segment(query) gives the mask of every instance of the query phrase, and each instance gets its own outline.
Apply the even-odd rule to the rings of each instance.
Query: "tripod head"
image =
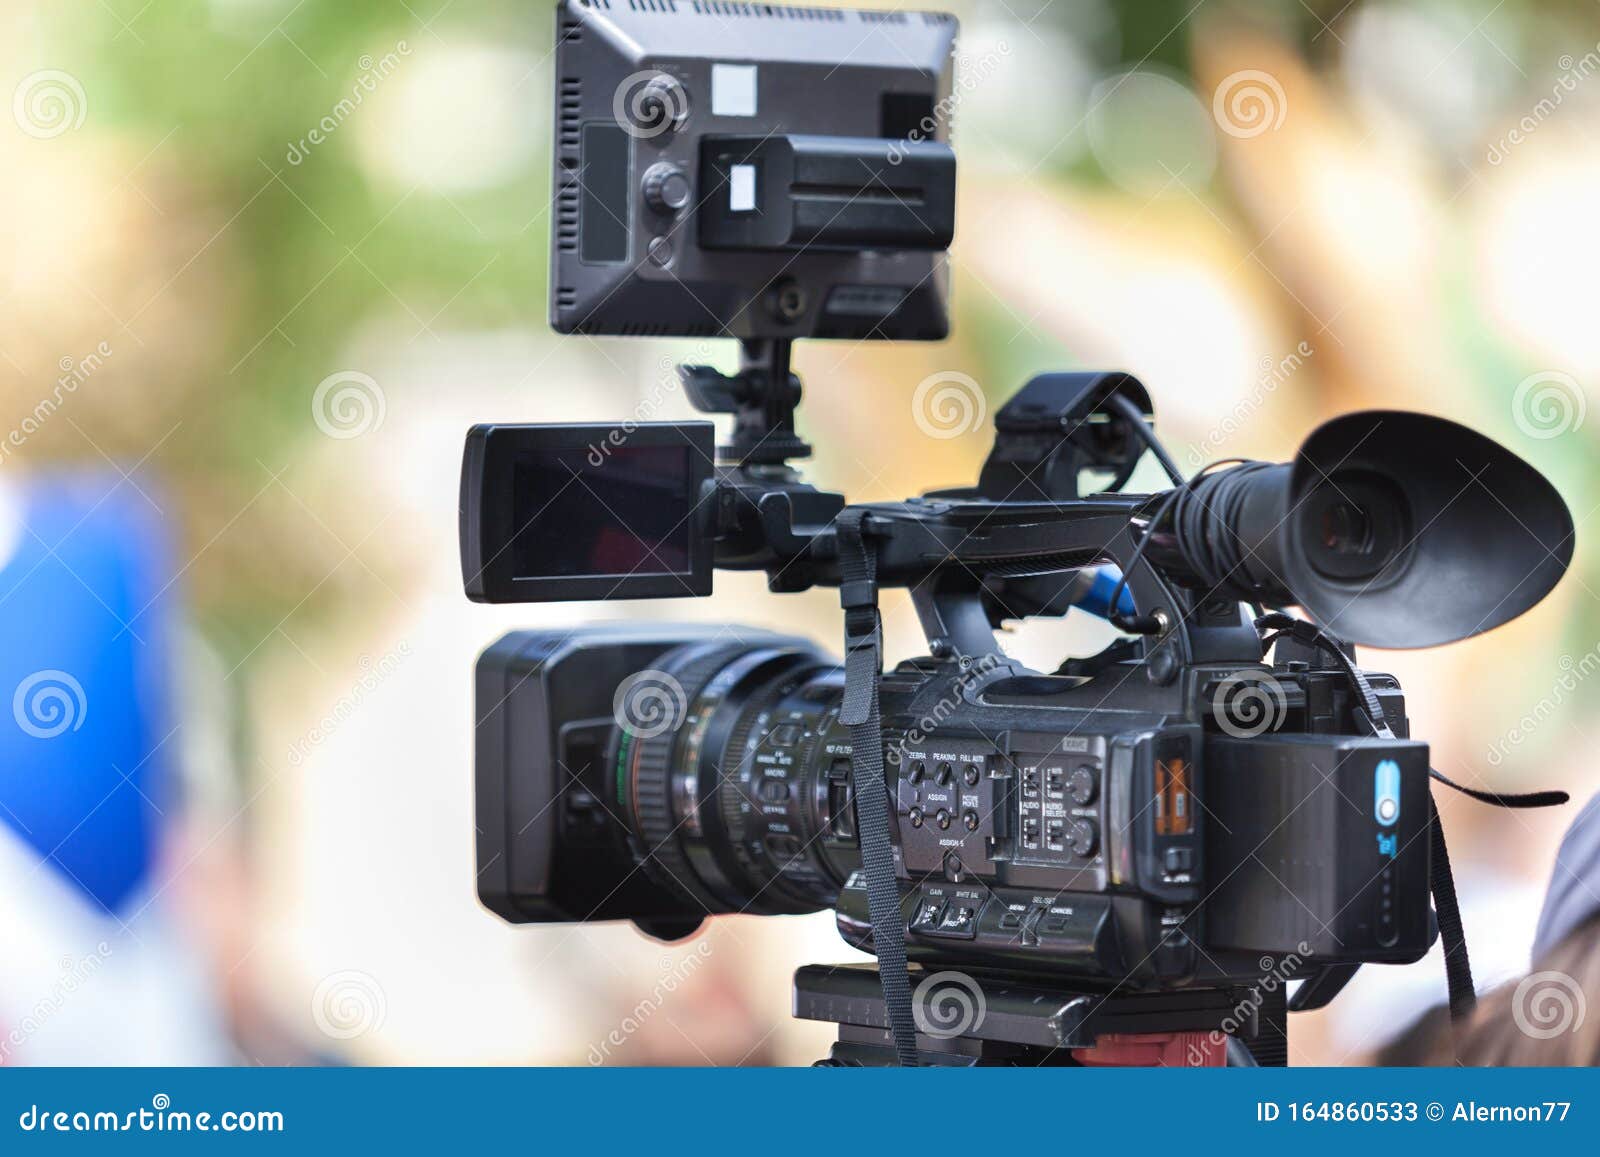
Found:
[[[1128,1064],[1197,1067],[1225,1064],[1279,1066],[1287,1063],[1286,1009],[1281,983],[1268,993],[1241,987],[1204,988],[1160,993],[1115,993],[1049,983],[918,969],[910,974],[916,993],[919,1063],[925,1066],[952,1067],[1007,1066],[1034,1067],[1082,1064]],[[795,973],[793,991],[794,1016],[838,1025],[839,1040],[821,1065],[833,1067],[876,1067],[896,1064],[878,972],[873,965],[805,966]]]

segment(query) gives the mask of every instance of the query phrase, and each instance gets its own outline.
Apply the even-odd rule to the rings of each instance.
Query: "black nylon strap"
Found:
[[[1564,805],[1571,799],[1567,792],[1560,790],[1548,790],[1526,793],[1500,793],[1477,790],[1458,783],[1434,769],[1430,769],[1430,777],[1477,801],[1495,806],[1514,809],[1525,809]]]
[[[1382,710],[1381,704],[1365,675],[1339,645],[1337,640],[1314,624],[1279,612],[1271,612],[1255,619],[1255,626],[1264,632],[1263,647],[1268,647],[1280,637],[1286,635],[1306,645],[1319,647],[1341,667],[1352,687],[1361,700],[1360,710],[1373,735],[1380,738],[1394,739]]]
[[[1459,1025],[1470,1017],[1476,1007],[1476,995],[1442,822],[1430,794],[1430,885],[1444,949],[1450,1016]],[[1531,808],[1565,804],[1569,798],[1566,792],[1557,790],[1528,793],[1495,793],[1476,790],[1457,783],[1430,767],[1430,777],[1478,801],[1506,808]]]
[[[852,743],[851,774],[874,946],[889,1025],[900,1066],[915,1067],[918,1063],[914,1016],[899,890],[894,867],[879,696],[882,655],[881,621],[877,605],[876,549],[863,531],[864,510],[846,508],[836,520],[841,572],[841,603],[845,610],[846,682],[839,720],[850,727]]]
[[[1429,822],[1431,847],[1430,868],[1430,884],[1444,952],[1449,1006],[1452,1021],[1459,1025],[1472,1015],[1476,1004],[1475,988],[1442,823],[1430,792]]]

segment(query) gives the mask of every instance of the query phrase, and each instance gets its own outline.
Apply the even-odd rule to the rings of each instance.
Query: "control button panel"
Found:
[[[910,894],[907,927],[912,938],[974,940],[975,947],[1062,959],[1074,959],[1083,964],[1098,963],[1105,952],[1112,919],[1109,897],[1093,894],[1074,893],[1044,894],[1015,889],[972,888],[943,883],[925,885]]]
[[[979,739],[941,737],[923,746],[900,749],[894,796],[899,822],[899,845],[908,874],[949,873],[952,865],[959,866],[960,874],[992,875],[1007,781],[991,772],[999,758],[992,743]],[[960,922],[950,934],[958,934],[963,926]]]
[[[1017,785],[1017,863],[1083,868],[1100,862],[1102,819],[1098,802],[1101,795],[1102,760],[1090,755],[1055,752],[1042,755],[1020,752],[1011,756]]]
[[[978,917],[988,899],[986,893],[980,888],[935,884],[926,886],[915,894],[908,929],[912,934],[948,939],[972,939],[976,936]]]

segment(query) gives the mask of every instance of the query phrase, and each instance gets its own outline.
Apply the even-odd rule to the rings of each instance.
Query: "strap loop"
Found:
[[[876,612],[878,601],[878,588],[874,577],[846,581],[840,584],[840,604],[848,611],[864,608],[869,608]]]

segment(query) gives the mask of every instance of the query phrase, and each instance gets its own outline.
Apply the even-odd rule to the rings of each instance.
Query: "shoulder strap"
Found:
[[[845,613],[846,679],[840,721],[850,727],[852,740],[851,773],[863,869],[867,891],[874,946],[890,1030],[900,1065],[911,1068],[919,1064],[899,888],[894,869],[879,696],[882,655],[881,619],[877,605],[876,548],[864,530],[865,511],[847,507],[836,520],[841,569],[840,598]]]

